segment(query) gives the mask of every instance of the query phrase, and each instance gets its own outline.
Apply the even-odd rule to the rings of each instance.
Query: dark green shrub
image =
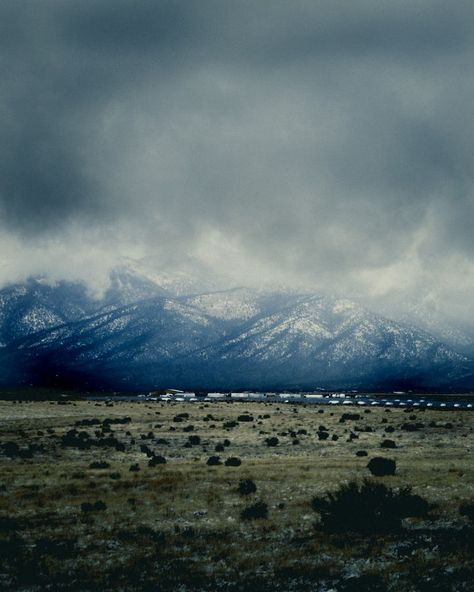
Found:
[[[251,480],[249,479],[245,479],[247,480],[240,480],[238,490],[241,495],[248,495],[256,492],[257,488],[255,483]]]
[[[429,503],[419,496],[412,494],[409,487],[396,491],[383,485],[366,479],[362,485],[352,482],[341,485],[339,489],[334,492],[328,492],[325,496],[315,497],[312,501],[312,508],[320,514],[323,529],[329,532],[339,533],[350,531],[365,534],[394,532],[400,530],[402,519],[408,517],[421,517],[426,515],[429,509]]]
[[[266,503],[260,501],[246,508],[241,512],[241,519],[244,520],[267,519],[268,515],[268,508]]]
[[[107,508],[106,504],[102,501],[100,500],[93,503],[86,502],[81,504],[81,511],[84,512],[105,511]]]
[[[20,449],[17,443],[13,442],[7,442],[2,445],[4,455],[11,458],[16,458],[14,457],[19,456],[20,450]]]
[[[149,468],[150,467],[154,467],[160,464],[166,464],[166,458],[162,456],[153,456],[148,463]]]
[[[110,468],[110,464],[105,461],[95,461],[91,463],[90,462],[89,468],[92,469],[106,469]]]
[[[238,416],[237,421],[242,422],[252,422],[254,418],[251,415],[247,414],[243,414]]]
[[[361,418],[360,414],[356,413],[343,413],[343,414],[339,420],[339,423],[343,423],[346,421],[356,421],[361,419]]]
[[[374,476],[381,476],[394,475],[396,468],[396,463],[394,460],[381,457],[374,457],[368,463],[367,467]]]
[[[241,464],[241,460],[237,457],[230,457],[225,461],[225,465],[234,467],[242,465]]]
[[[462,516],[466,516],[470,521],[474,521],[474,502],[466,502],[460,505],[459,512]]]

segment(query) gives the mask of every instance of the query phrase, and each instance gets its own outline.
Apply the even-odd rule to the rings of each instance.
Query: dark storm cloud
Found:
[[[193,256],[225,270],[229,256],[243,275],[250,265],[271,275],[278,273],[365,291],[375,284],[380,292],[402,281],[415,291],[419,276],[428,285],[452,281],[453,260],[468,274],[473,273],[473,106],[474,4],[460,1],[330,1],[260,2],[220,0],[182,1],[121,0],[45,1],[3,2],[0,7],[0,219],[5,233],[31,242],[70,241],[76,252],[82,235],[93,230],[100,251],[101,234],[120,242],[141,243],[143,253],[174,264]]]

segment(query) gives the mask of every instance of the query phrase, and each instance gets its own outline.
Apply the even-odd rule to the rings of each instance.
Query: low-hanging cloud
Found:
[[[147,0],[3,1],[0,10],[0,166],[1,282],[11,281],[29,273],[66,274],[70,257],[77,277],[103,276],[123,255],[137,255],[160,266],[177,267],[194,259],[217,273],[229,274],[229,260],[235,281],[300,281],[373,299],[392,291],[406,298],[427,290],[441,299],[453,298],[466,316],[472,312],[466,295],[474,287],[473,102],[474,7],[471,2],[426,0],[400,1],[306,1],[284,2]],[[81,271],[81,251],[87,264]]]

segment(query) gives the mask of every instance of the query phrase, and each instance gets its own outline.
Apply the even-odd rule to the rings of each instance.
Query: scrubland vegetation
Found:
[[[287,591],[441,592],[470,590],[474,576],[473,546],[474,540],[474,463],[472,457],[474,416],[472,412],[411,409],[346,408],[269,403],[181,403],[61,401],[24,402],[0,401],[0,589],[7,591],[198,591]]]

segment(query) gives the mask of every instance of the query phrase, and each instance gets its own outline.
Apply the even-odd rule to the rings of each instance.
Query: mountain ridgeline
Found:
[[[198,389],[286,389],[343,388],[387,390],[412,388],[461,390],[474,388],[474,365],[472,357],[441,338],[413,324],[395,321],[373,313],[349,300],[289,291],[254,291],[246,288],[200,293],[192,282],[160,281],[159,277],[150,278],[121,269],[112,274],[109,288],[100,299],[93,298],[83,284],[63,282],[51,285],[39,279],[31,279],[22,284],[6,287],[0,291],[0,385],[5,386],[55,386],[128,390],[174,387]]]

